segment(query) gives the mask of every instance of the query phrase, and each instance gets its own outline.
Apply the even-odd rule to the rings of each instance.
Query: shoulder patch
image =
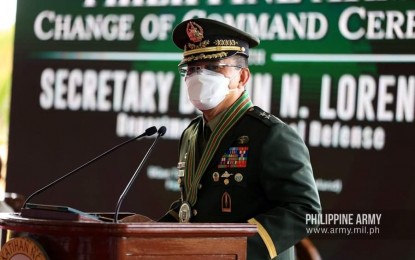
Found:
[[[269,126],[279,123],[283,123],[283,121],[271,114],[266,112],[260,108],[256,106],[255,106],[248,109],[247,114],[258,119],[265,124]]]

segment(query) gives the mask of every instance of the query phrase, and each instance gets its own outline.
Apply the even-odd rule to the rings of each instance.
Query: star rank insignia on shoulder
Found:
[[[270,119],[271,115],[267,113],[264,111],[260,113],[260,117],[261,116],[267,119]]]
[[[247,113],[249,115],[259,119],[260,120],[264,123],[268,125],[272,125],[276,123],[282,123],[282,121],[278,118],[271,114],[266,112],[260,108],[256,106],[254,106],[249,109]]]

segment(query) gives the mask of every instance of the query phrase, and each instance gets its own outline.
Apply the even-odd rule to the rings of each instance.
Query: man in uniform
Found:
[[[193,120],[183,133],[180,142],[180,152],[178,166],[181,197],[159,221],[240,223],[247,222],[258,225],[258,234],[248,238],[248,259],[294,259],[294,245],[307,235],[305,215],[320,213],[320,202],[313,175],[308,151],[303,141],[293,129],[274,116],[253,105],[244,87],[251,75],[248,66],[249,49],[260,44],[258,39],[229,25],[213,20],[198,18],[180,23],[173,31],[173,42],[184,51],[184,56],[178,67],[186,82],[189,99],[203,114]]]

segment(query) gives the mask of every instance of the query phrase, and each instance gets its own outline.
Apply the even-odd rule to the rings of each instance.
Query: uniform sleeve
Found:
[[[258,234],[252,237],[248,238],[248,254],[252,251],[264,251],[269,253],[269,258],[274,258],[280,253],[294,245],[300,240],[308,235],[306,231],[306,214],[315,214],[320,213],[321,209],[319,197],[314,179],[308,150],[303,141],[291,127],[281,123],[272,125],[267,141],[264,145],[262,151],[262,159],[259,173],[260,175],[260,181],[268,201],[272,204],[271,209],[264,213],[256,216],[248,221],[258,226]]]

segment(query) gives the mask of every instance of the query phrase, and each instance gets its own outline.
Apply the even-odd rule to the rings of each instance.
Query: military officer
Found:
[[[173,42],[185,52],[179,67],[180,73],[184,76],[190,102],[204,114],[193,120],[183,133],[180,142],[178,169],[181,197],[159,221],[202,222],[249,222],[257,225],[259,234],[248,238],[248,259],[294,259],[294,245],[307,235],[305,218],[306,214],[316,214],[320,212],[320,202],[314,179],[308,151],[303,141],[293,129],[274,116],[253,105],[245,89],[250,73],[248,66],[249,49],[260,44],[257,38],[229,25],[214,20],[198,18],[182,22],[173,30]]]

